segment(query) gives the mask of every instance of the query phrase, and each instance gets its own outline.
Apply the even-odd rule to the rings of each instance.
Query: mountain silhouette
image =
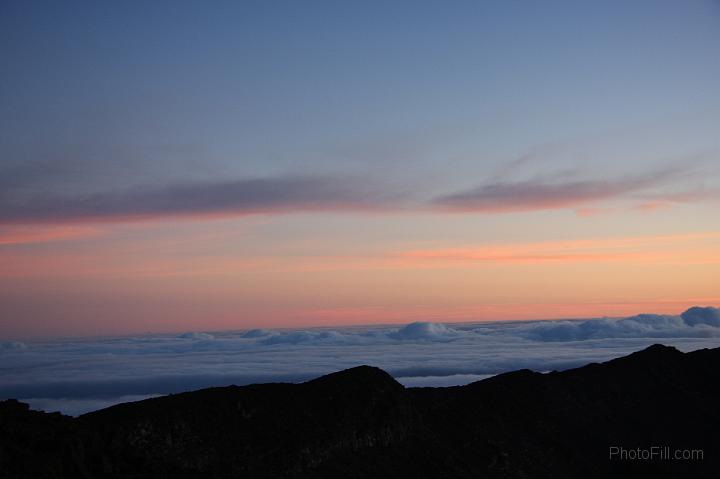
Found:
[[[15,400],[0,401],[0,478],[486,478],[717,477],[720,453],[720,348],[683,353],[671,347],[658,345],[608,362],[560,372],[540,373],[523,369],[459,387],[431,388],[405,388],[378,367],[362,366],[330,374],[302,384],[275,383],[212,388],[117,405],[76,418],[30,410],[27,405]],[[639,449],[656,451],[654,456],[644,460]],[[623,460],[619,458],[621,448],[627,453]],[[641,458],[629,460],[633,452]]]

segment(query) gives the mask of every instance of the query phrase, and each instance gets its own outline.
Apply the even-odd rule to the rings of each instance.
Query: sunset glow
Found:
[[[451,322],[620,316],[645,312],[678,314],[692,305],[720,305],[720,15],[716,1],[604,4],[567,1],[552,8],[530,2],[520,9],[511,2],[463,2],[452,8],[422,2],[344,6],[331,3],[239,6],[99,5],[85,1],[77,10],[12,2],[0,14],[0,50],[7,63],[0,86],[0,339],[413,322]]]

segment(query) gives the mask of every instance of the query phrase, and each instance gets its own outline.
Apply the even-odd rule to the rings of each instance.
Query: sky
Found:
[[[707,0],[670,1],[298,2],[134,2],[4,0],[0,6],[0,303],[0,339],[10,342],[43,338],[268,328],[629,316],[645,312],[677,315],[691,306],[720,306],[720,2]]]

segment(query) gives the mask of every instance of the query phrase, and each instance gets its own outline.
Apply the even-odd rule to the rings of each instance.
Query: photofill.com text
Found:
[[[680,449],[669,446],[653,446],[647,447],[627,448],[620,446],[609,446],[609,460],[632,461],[661,461],[684,460],[688,461],[704,459],[704,450],[700,449]]]

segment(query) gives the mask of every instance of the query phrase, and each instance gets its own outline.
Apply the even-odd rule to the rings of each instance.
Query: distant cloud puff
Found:
[[[28,346],[25,343],[17,341],[0,341],[0,350],[20,350],[27,349]]]
[[[710,307],[706,308],[694,307],[678,316],[668,315],[643,314],[621,319],[611,319],[607,318],[582,321],[559,321],[537,322],[527,329],[526,334],[528,338],[543,341],[567,341],[610,338],[669,338],[720,337],[720,314],[717,308]]]
[[[311,330],[307,331],[298,331],[294,332],[270,335],[261,340],[261,343],[267,345],[282,344],[321,343],[343,343],[348,341],[347,336],[337,331],[316,331]]]
[[[202,340],[210,340],[214,339],[214,336],[210,334],[202,332],[190,332],[182,334],[178,337],[185,339]]]
[[[415,322],[407,325],[396,332],[389,333],[388,337],[401,340],[419,340],[442,341],[452,339],[458,337],[461,333],[443,324],[428,322]]]
[[[707,325],[720,328],[720,309],[713,307],[693,307],[682,313],[681,316],[684,322],[690,326]]]
[[[272,334],[273,334],[273,332],[269,330],[265,329],[251,329],[253,330],[249,330],[242,334],[243,339],[244,338],[257,338],[266,337]]]

